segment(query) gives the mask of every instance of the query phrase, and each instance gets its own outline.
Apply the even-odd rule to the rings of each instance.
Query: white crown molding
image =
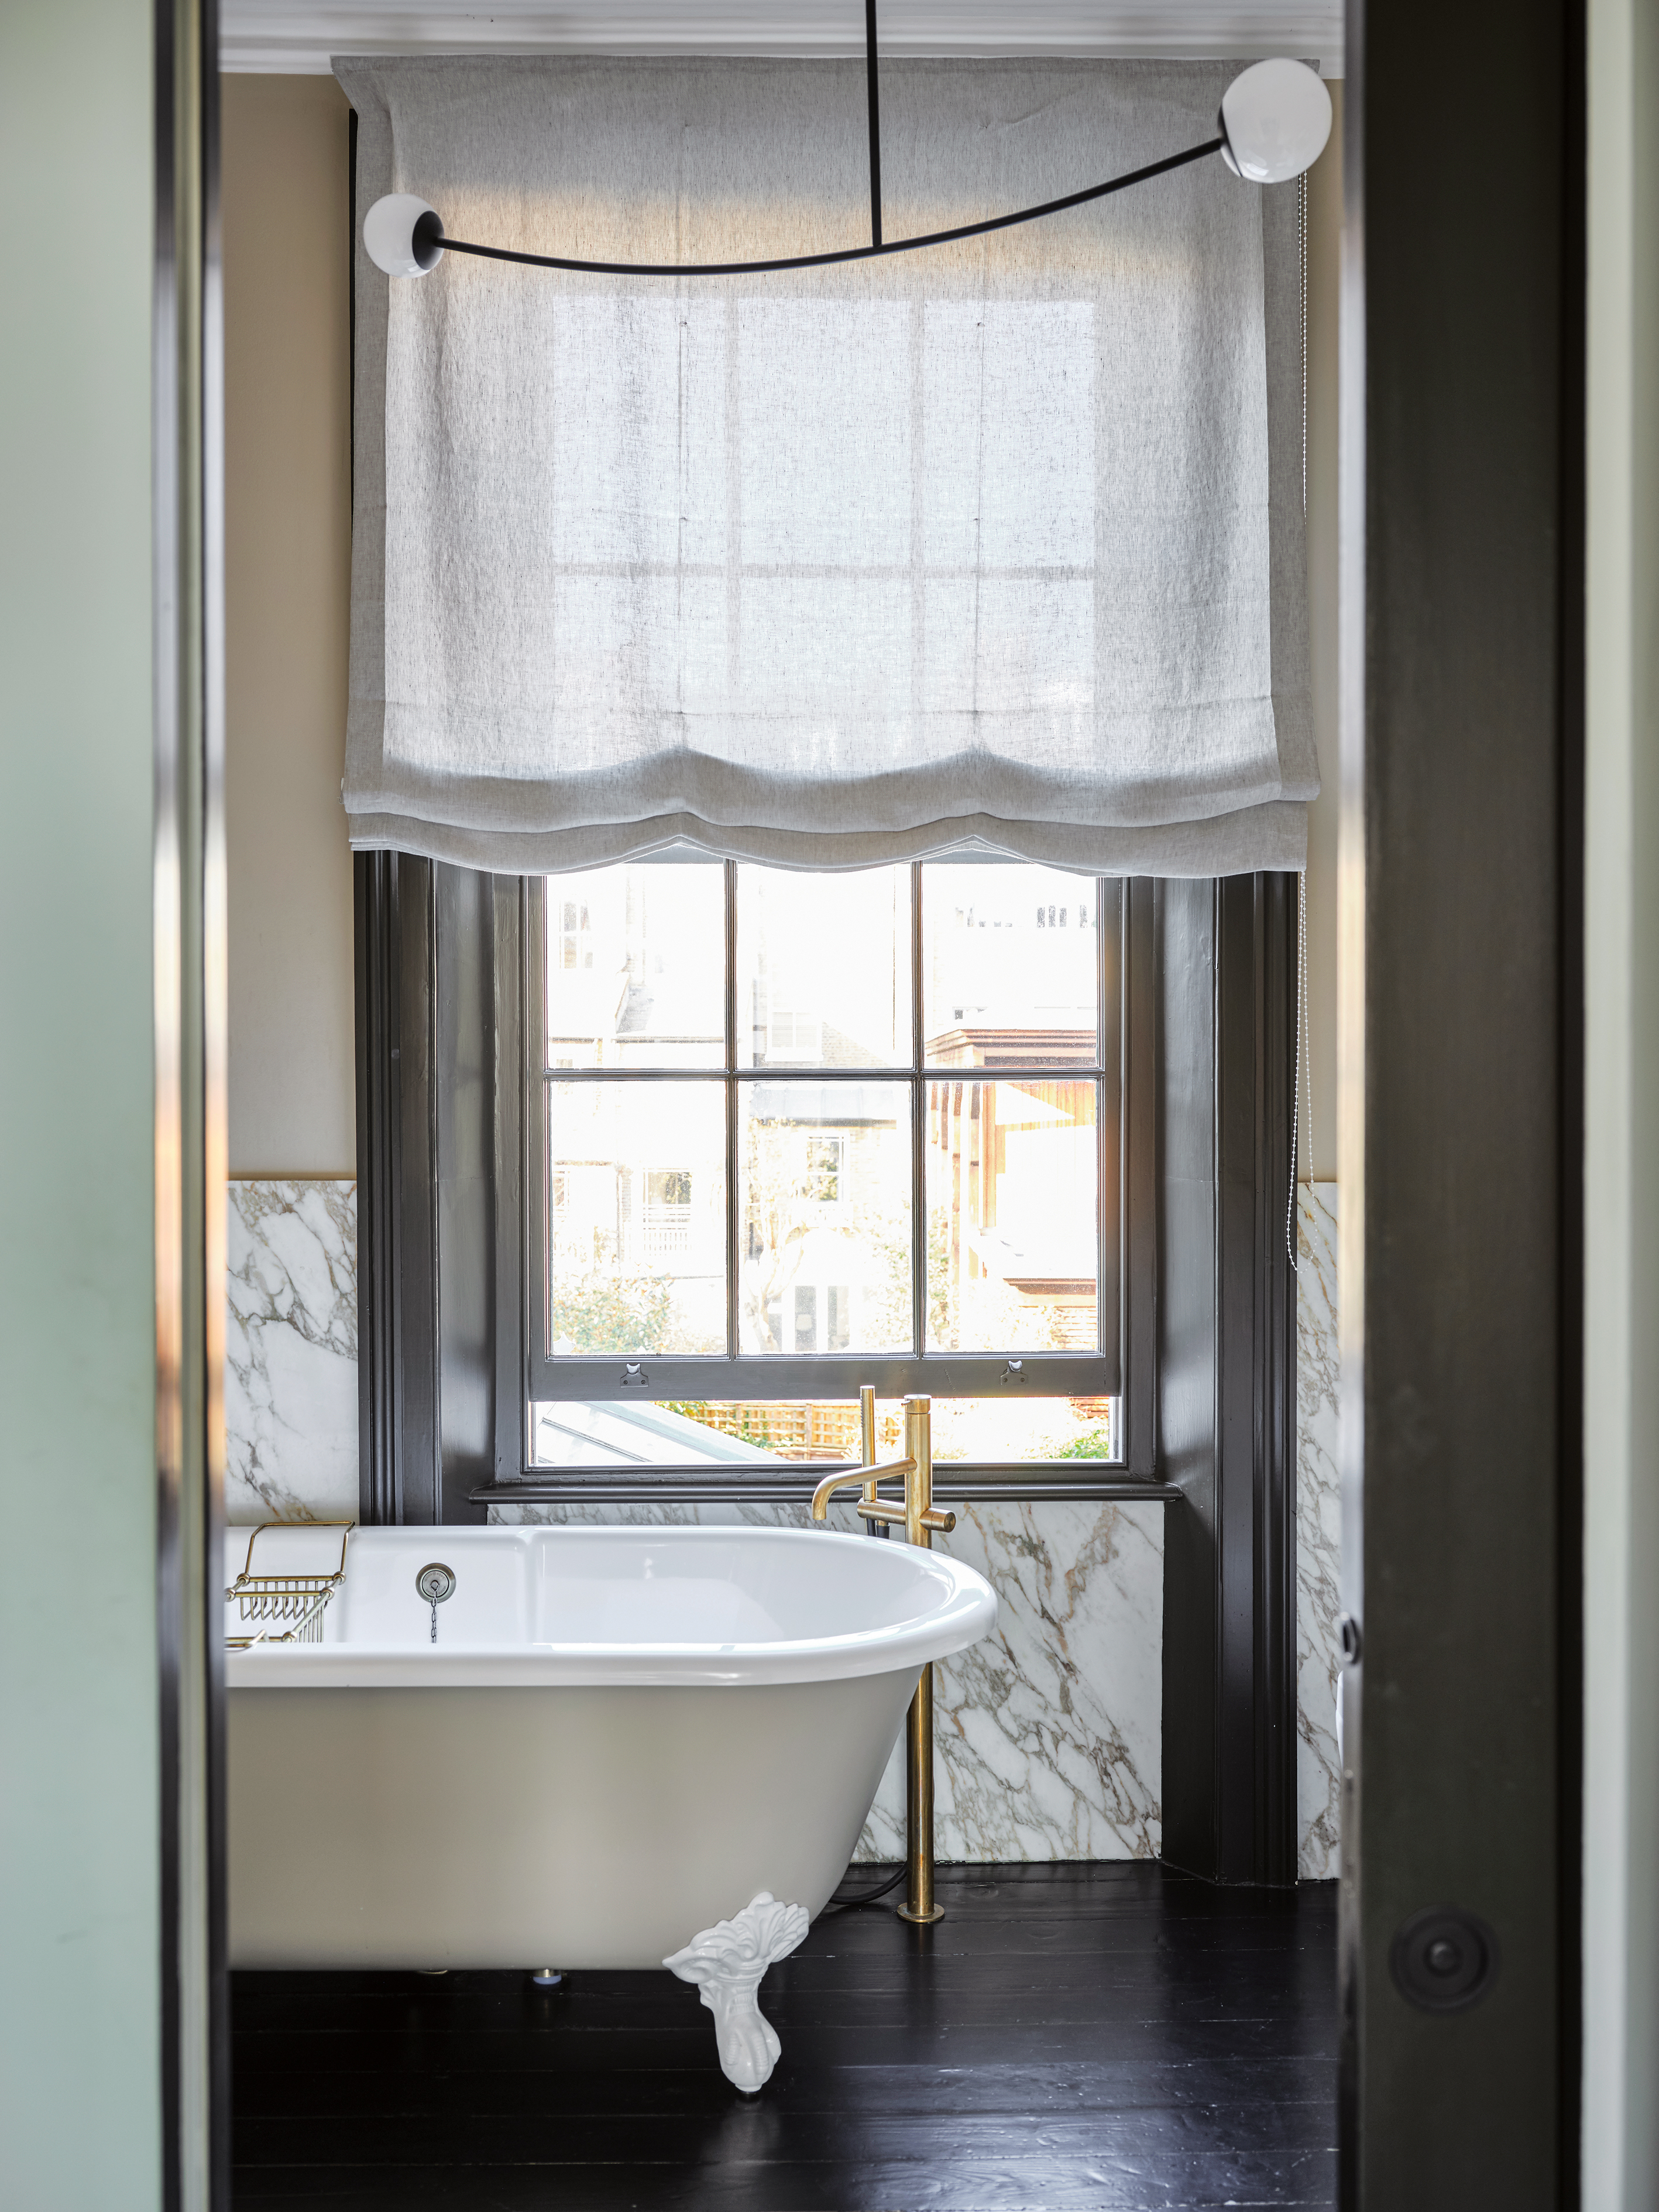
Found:
[[[862,12],[852,0],[831,7],[809,0],[498,0],[487,9],[468,10],[448,0],[223,0],[221,24],[221,67],[238,73],[328,74],[333,54],[500,52],[697,53],[829,58],[862,54]],[[1316,61],[1328,77],[1342,75],[1342,0],[1309,0],[1275,7],[1255,0],[887,0],[881,13],[880,41],[883,57],[1046,55],[1091,58],[1254,58],[1279,53]]]

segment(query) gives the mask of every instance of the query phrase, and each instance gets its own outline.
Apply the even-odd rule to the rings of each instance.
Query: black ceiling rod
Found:
[[[880,125],[877,69],[877,39],[876,0],[865,0],[867,96],[872,246],[879,249],[882,244],[880,156]]]
[[[422,216],[413,227],[415,245],[512,264],[633,277],[744,275],[834,265],[907,252],[982,236],[1098,200],[1220,152],[1226,141],[1218,137],[1119,177],[1037,206],[937,232],[876,245],[803,255],[722,264],[666,264],[614,263],[532,253],[482,245],[448,236],[434,210]]]

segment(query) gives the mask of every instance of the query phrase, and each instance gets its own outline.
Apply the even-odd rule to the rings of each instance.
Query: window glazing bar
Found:
[[[925,1175],[927,1086],[924,1056],[923,864],[915,861],[911,866],[911,1210],[912,1342],[917,1357],[927,1352],[927,1288],[929,1241]]]
[[[791,1062],[788,1066],[621,1068],[543,1068],[544,1082],[570,1084],[600,1082],[722,1082],[817,1085],[824,1083],[906,1082],[919,1073],[913,1063],[839,1066]],[[1095,1062],[1056,1061],[1014,1065],[924,1066],[918,1071],[923,1080],[948,1082],[1058,1081],[1099,1079],[1109,1071]]]
[[[1096,1116],[1097,1175],[1096,1194],[1098,1287],[1096,1305],[1097,1348],[1104,1358],[1108,1340],[1108,1174],[1111,1164],[1106,1146],[1106,1101],[1104,1083],[1097,1092]],[[1106,879],[1095,878],[1095,894],[1097,1063],[1104,1069],[1107,1063],[1108,966],[1104,922]],[[1121,1236],[1117,1256],[1111,1271],[1112,1317],[1121,1311]],[[1122,1135],[1122,1082],[1117,1085],[1116,1122]],[[1109,1209],[1117,1218],[1117,1207]]]
[[[740,1251],[739,1182],[736,1100],[730,1077],[736,1060],[736,863],[730,860],[724,863],[724,918],[725,1059],[727,1073],[724,1117],[726,1175],[726,1329],[728,1357],[736,1360],[740,1352],[738,1297]]]
[[[869,1383],[883,1399],[924,1391],[938,1396],[978,1398],[1105,1397],[1117,1395],[1118,1378],[1099,1353],[1012,1352],[1008,1354],[857,1355],[718,1355],[587,1354],[531,1359],[530,1395],[541,1402],[659,1401],[678,1400],[765,1402],[790,1398],[856,1401],[860,1386]]]
[[[500,1507],[538,1504],[694,1503],[807,1504],[817,1482],[836,1469],[831,1462],[809,1462],[793,1468],[663,1468],[637,1474],[614,1468],[527,1470],[524,1480],[478,1486],[468,1494],[472,1503]],[[1139,1504],[1179,1504],[1184,1496],[1178,1487],[1148,1479],[1136,1479],[1110,1462],[935,1462],[934,1496],[948,1503],[1116,1501]]]

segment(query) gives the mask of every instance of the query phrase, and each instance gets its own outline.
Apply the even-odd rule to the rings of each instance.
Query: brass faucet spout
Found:
[[[874,1490],[875,1482],[887,1477],[908,1476],[915,1471],[916,1461],[909,1457],[878,1466],[870,1466],[831,1474],[816,1486],[812,1498],[811,1516],[814,1522],[825,1522],[831,1498],[840,1488],[864,1486],[869,1502],[875,1503]],[[899,1517],[904,1518],[901,1508]]]

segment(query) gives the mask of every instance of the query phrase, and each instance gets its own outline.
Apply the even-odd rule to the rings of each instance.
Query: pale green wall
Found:
[[[1659,0],[1589,0],[1589,47],[1586,702],[1585,1654],[1583,2212],[1653,2212],[1659,2201]]]
[[[7,229],[0,340],[0,2201],[33,2212],[138,2212],[159,2203],[157,1725],[154,1568],[151,900],[151,515],[152,15],[146,0],[8,0],[0,9],[0,198]]]

